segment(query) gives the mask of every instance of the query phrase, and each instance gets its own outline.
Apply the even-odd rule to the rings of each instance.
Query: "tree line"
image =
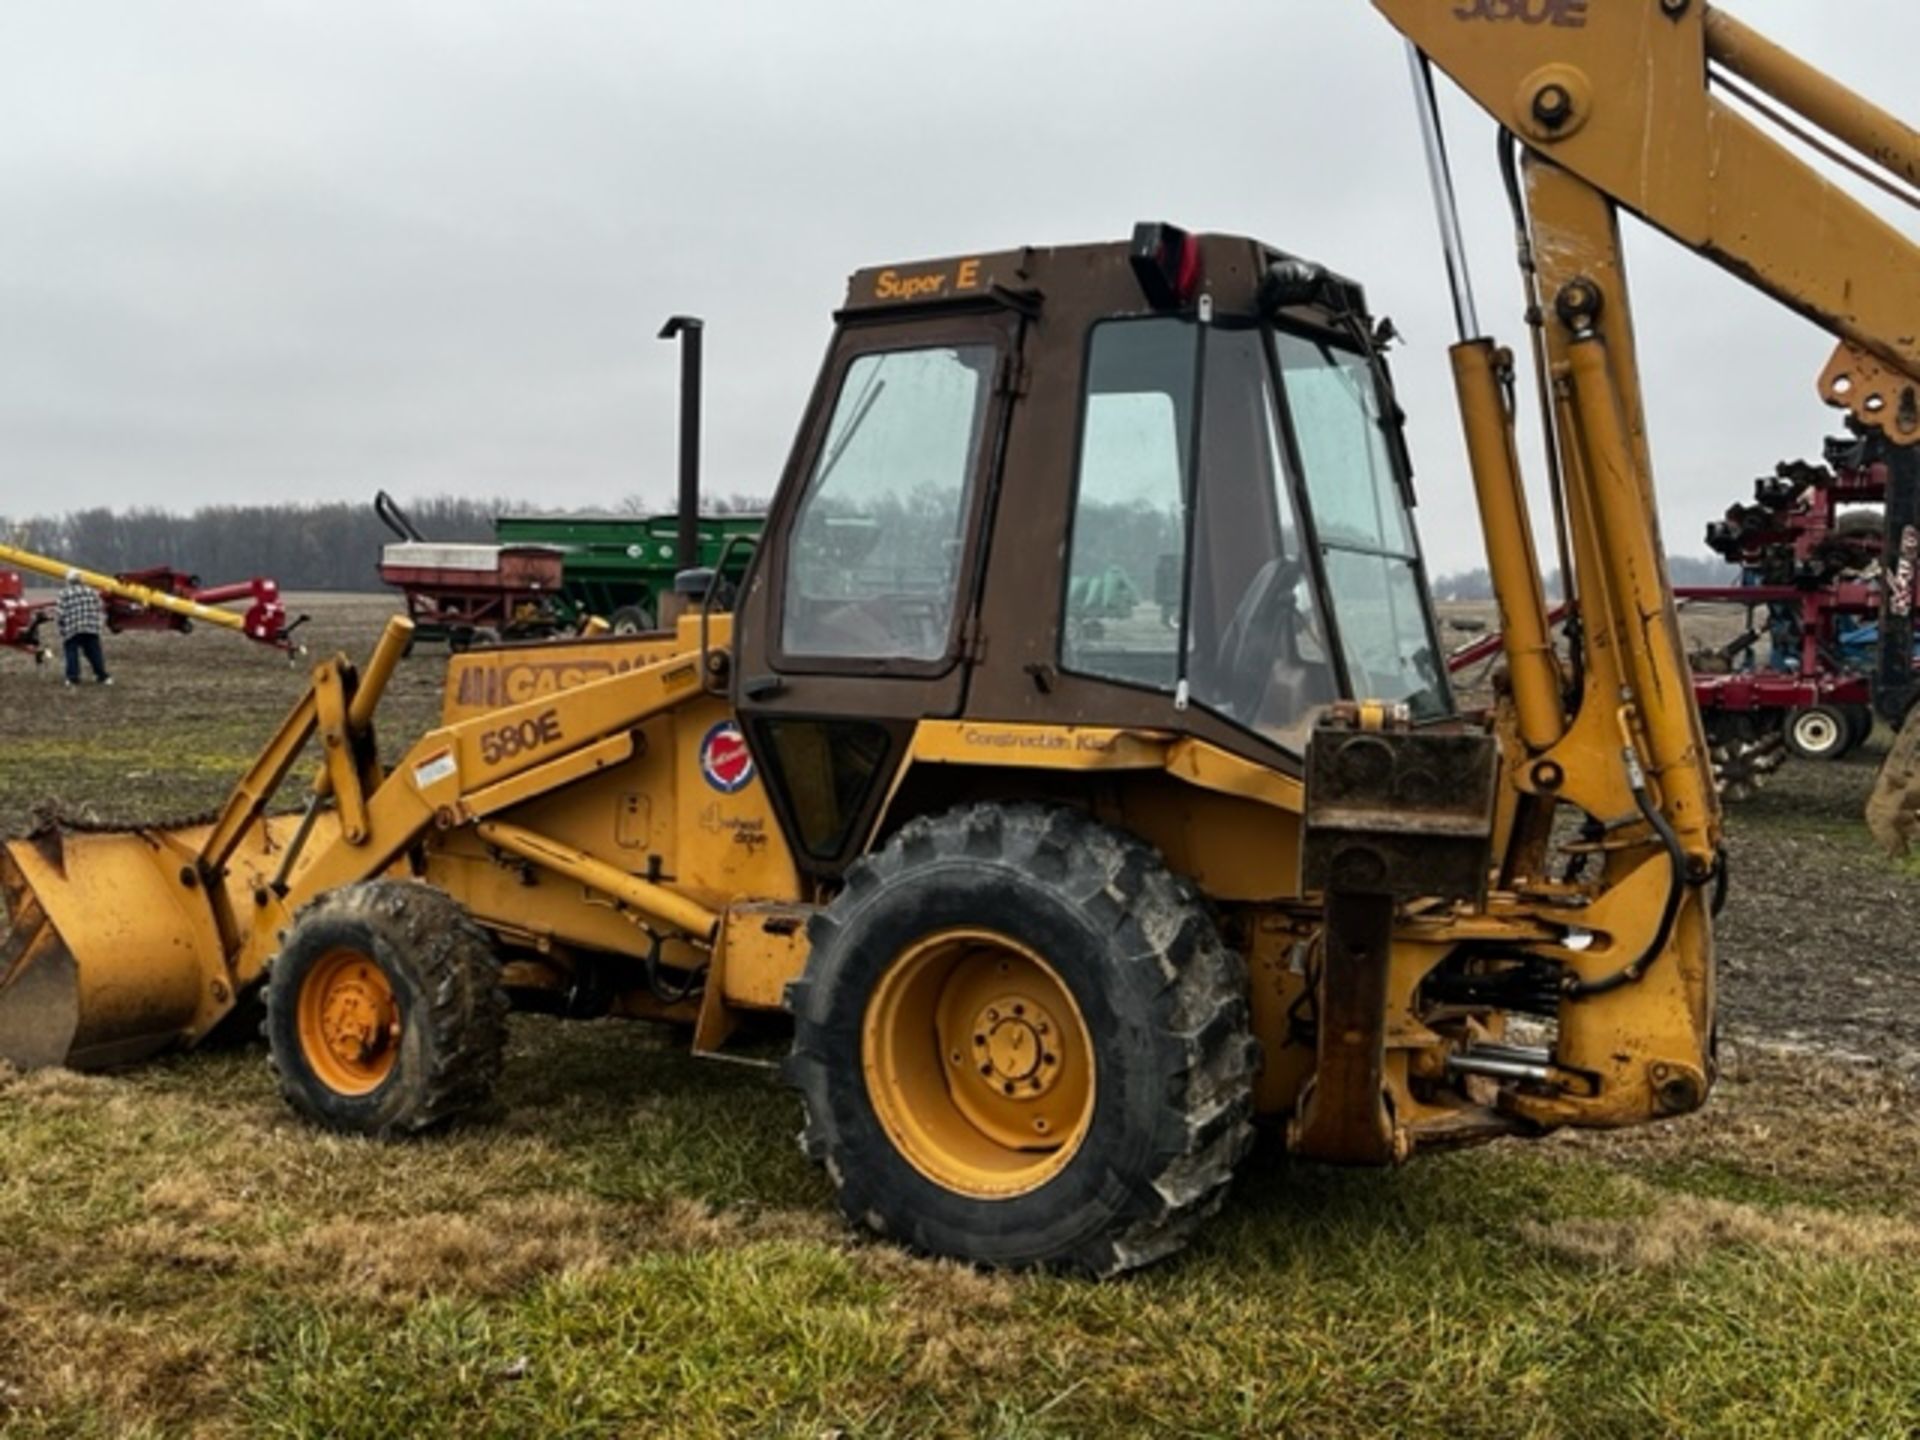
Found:
[[[287,590],[367,591],[382,588],[377,569],[382,547],[398,539],[376,516],[370,504],[331,503],[205,506],[186,513],[147,507],[120,510],[98,507],[61,514],[10,518],[0,513],[0,541],[88,569],[113,574],[165,566],[197,577],[207,586],[268,576]],[[421,534],[438,542],[491,542],[495,515],[551,513],[551,508],[504,500],[441,496],[406,503],[406,511]],[[618,514],[655,514],[672,509],[633,495],[617,504]],[[752,496],[716,496],[706,508],[719,513],[757,508]]]
[[[381,588],[377,570],[382,546],[398,538],[382,524],[368,504],[339,503],[206,506],[185,514],[145,507],[117,511],[103,507],[15,520],[0,517],[0,534],[19,547],[92,570],[115,574],[163,566],[194,575],[208,586],[264,576],[276,580],[285,590],[367,590]],[[454,497],[438,497],[408,507],[421,533],[445,541],[489,541],[493,516],[518,507]]]
[[[0,540],[107,574],[167,566],[215,584],[267,575],[288,590],[378,590],[377,568],[382,547],[396,538],[375,515],[370,504],[333,503],[205,506],[184,514],[146,506],[121,511],[99,507],[62,514],[12,518],[0,514]],[[1116,564],[1147,581],[1162,553],[1178,547],[1177,523],[1145,506],[1113,505],[1083,519],[1078,569]],[[419,531],[431,539],[452,542],[491,542],[495,515],[545,513],[547,508],[510,501],[441,496],[409,503],[407,510]],[[1670,556],[1675,584],[1732,584],[1738,572],[1714,557]],[[1490,599],[1493,591],[1486,569],[1437,576],[1432,584],[1437,598],[1460,600]],[[704,507],[718,514],[764,509],[758,496],[730,495],[711,499]],[[618,514],[654,514],[670,508],[633,495],[618,503]],[[1548,578],[1549,593],[1558,593],[1557,574]]]
[[[1701,586],[1733,585],[1739,582],[1740,569],[1714,556],[1693,556],[1669,555],[1667,561],[1671,582],[1676,585]],[[1450,601],[1477,601],[1493,599],[1493,588],[1488,569],[1479,568],[1437,576],[1431,582],[1436,599]],[[1560,575],[1557,568],[1545,576],[1544,587],[1549,599],[1557,601],[1561,595]]]

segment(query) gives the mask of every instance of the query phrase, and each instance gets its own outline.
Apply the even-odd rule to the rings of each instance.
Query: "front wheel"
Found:
[[[303,910],[268,972],[264,1029],[283,1096],[297,1112],[332,1130],[383,1136],[427,1131],[488,1099],[504,1059],[507,1000],[499,982],[499,966],[486,936],[457,900],[418,881],[378,880],[331,890]]]
[[[1852,727],[1846,714],[1837,706],[1817,705],[1794,710],[1788,717],[1785,729],[1785,737],[1789,749],[1799,758],[1817,761],[1829,761],[1839,759],[1852,746]]]
[[[1236,1165],[1251,1145],[1251,1081],[1258,1050],[1249,1032],[1246,973],[1194,893],[1145,845],[1071,810],[985,804],[914,822],[850,874],[845,892],[813,923],[807,972],[788,992],[797,1030],[786,1074],[806,1102],[805,1149],[828,1168],[848,1219],[928,1252],[997,1267],[1053,1266],[1104,1276],[1176,1251],[1222,1202]]]

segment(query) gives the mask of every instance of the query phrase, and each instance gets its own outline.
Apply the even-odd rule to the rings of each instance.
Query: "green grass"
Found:
[[[1563,1140],[1430,1158],[1397,1172],[1338,1172],[1257,1154],[1225,1213],[1181,1260],[1118,1283],[984,1275],[853,1238],[829,1212],[826,1184],[796,1152],[794,1103],[764,1073],[691,1060],[627,1026],[520,1021],[503,1102],[486,1123],[411,1145],[317,1135],[284,1115],[255,1053],[184,1056],[123,1077],[17,1076],[0,1089],[0,1431],[10,1436],[217,1433],[308,1436],[600,1434],[735,1435],[1435,1434],[1633,1436],[1660,1433],[1895,1435],[1920,1420],[1920,1342],[1906,1321],[1920,1286],[1920,1195],[1820,1187],[1875,1151],[1916,1155],[1914,1126],[1899,1114],[1878,1130],[1834,1124],[1825,1148],[1784,1158],[1752,1143],[1751,1133],[1800,1134],[1834,1078],[1772,1060],[1683,1125],[1599,1142]]]

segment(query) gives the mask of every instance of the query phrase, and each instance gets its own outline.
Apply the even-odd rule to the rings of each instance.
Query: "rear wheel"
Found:
[[[797,1030],[786,1074],[806,1101],[805,1149],[828,1168],[848,1219],[924,1251],[997,1267],[1052,1266],[1108,1275],[1174,1252],[1221,1203],[1236,1165],[1251,1144],[1251,1081],[1258,1049],[1250,1038],[1244,965],[1224,943],[1198,898],[1147,846],[1068,809],[983,805],[908,824],[883,850],[851,871],[845,892],[813,923],[808,971],[788,992]]]
[[[306,906],[269,971],[265,1031],[283,1096],[298,1112],[330,1129],[383,1136],[424,1131],[486,1101],[497,1078],[504,1052],[507,1003],[490,943],[462,906],[445,893],[418,882],[384,880],[343,887]]]
[[[611,631],[617,635],[631,635],[646,632],[653,628],[652,618],[642,606],[620,606],[608,617]]]
[[[1806,760],[1828,761],[1837,759],[1849,749],[1852,731],[1849,719],[1839,707],[1818,705],[1795,710],[1788,716],[1785,731],[1787,746],[1797,756]]]

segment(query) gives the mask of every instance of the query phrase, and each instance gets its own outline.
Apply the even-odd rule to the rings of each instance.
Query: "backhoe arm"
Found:
[[[1374,0],[1389,20],[1528,148],[1532,241],[1547,306],[1555,305],[1566,285],[1614,251],[1612,207],[1624,208],[1828,331],[1841,343],[1817,381],[1821,395],[1869,432],[1889,473],[1887,555],[1912,556],[1920,537],[1920,246],[1802,160],[1742,112],[1756,111],[1910,205],[1920,176],[1920,134],[1731,16],[1695,0]],[[1877,707],[1889,722],[1900,726],[1916,693],[1912,671],[1914,566],[1894,578],[1891,563],[1875,684]],[[1638,386],[1615,357],[1624,406],[1638,420]],[[1555,364],[1566,360],[1565,327],[1550,327]],[[1541,180],[1543,168],[1565,173],[1561,179]],[[1570,198],[1583,186],[1596,203]]]
[[[1554,810],[1569,803],[1589,819],[1578,865],[1600,864],[1568,943],[1536,952],[1564,966],[1555,1063],[1597,1081],[1591,1097],[1517,1097],[1512,1106],[1542,1123],[1612,1124],[1698,1105],[1710,1080],[1713,982],[1710,908],[1722,877],[1719,808],[1660,535],[1618,215],[1623,208],[1825,328],[1841,343],[1820,388],[1874,437],[1889,471],[1889,556],[1912,552],[1920,529],[1920,249],[1713,91],[1719,74],[1750,108],[1791,110],[1861,156],[1861,169],[1903,198],[1920,167],[1920,136],[1699,0],[1374,0],[1413,45],[1463,335],[1453,357],[1470,460],[1505,632],[1511,719],[1501,730],[1517,810],[1503,871],[1524,909],[1564,925],[1571,917],[1549,880]],[[1555,656],[1513,440],[1515,369],[1511,356],[1477,331],[1430,88],[1429,62],[1457,81],[1507,131],[1508,182],[1528,299],[1562,556],[1578,624],[1570,664]],[[1883,662],[1882,711],[1899,720],[1911,691],[1910,566],[1883,605],[1898,663]]]
[[[1715,92],[1711,80],[1740,93],[1742,80],[1860,154],[1896,187],[1920,182],[1920,134],[1720,11],[1696,0],[1626,0],[1545,6],[1557,19],[1530,20],[1543,7],[1482,0],[1374,0],[1377,7],[1427,56],[1531,149],[1662,231],[1898,371],[1892,415],[1870,411],[1873,422],[1894,418],[1899,436],[1920,439],[1920,409],[1911,378],[1920,372],[1920,247],[1770,137]]]

